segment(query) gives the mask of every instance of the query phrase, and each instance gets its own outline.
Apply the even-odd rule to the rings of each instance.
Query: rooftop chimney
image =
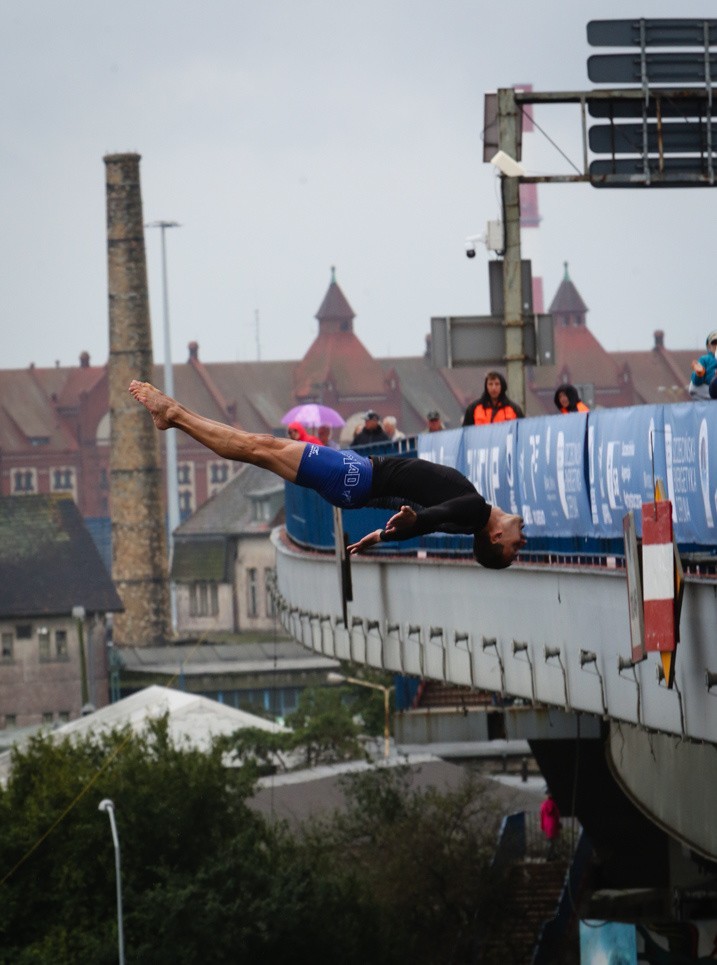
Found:
[[[152,381],[153,363],[138,154],[105,155],[108,246],[109,323],[109,396],[111,431],[110,464],[110,487],[112,530],[112,577],[126,610],[114,619],[114,642],[120,645],[143,646],[165,643],[169,639],[170,611],[159,436],[148,413],[127,393],[130,380]]]
[[[654,349],[660,349],[664,348],[664,330],[654,330]]]

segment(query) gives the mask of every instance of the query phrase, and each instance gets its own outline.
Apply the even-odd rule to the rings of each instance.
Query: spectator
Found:
[[[353,444],[357,446],[389,441],[389,438],[381,426],[378,413],[374,410],[369,410],[366,414],[363,428],[354,437]]]
[[[572,412],[589,412],[589,407],[581,401],[578,391],[572,384],[565,383],[558,386],[554,396],[554,403],[560,414],[566,414]]]
[[[317,435],[321,444],[334,449],[339,449],[339,446],[337,442],[331,438],[331,427],[327,425],[318,426]]]
[[[558,806],[549,790],[546,790],[546,799],[542,802],[540,810],[540,820],[541,828],[548,842],[547,859],[550,860],[555,857],[555,849],[560,833],[561,828],[560,813]]]
[[[717,351],[717,330],[713,330],[706,337],[706,347],[708,351],[699,358],[691,363],[692,373],[688,389],[690,396],[697,400],[717,397],[717,391],[714,396],[711,391],[711,384],[717,374],[717,359],[715,355]]]
[[[496,371],[491,371],[486,375],[483,394],[468,406],[464,414],[463,426],[489,424],[523,418],[524,414],[521,408],[507,397],[507,384],[503,375]]]
[[[426,432],[436,432],[445,429],[445,427],[443,423],[439,412],[434,410],[428,413],[426,417],[427,422],[426,427]]]
[[[396,417],[392,415],[388,415],[383,418],[382,423],[382,428],[389,438],[390,441],[397,441],[406,438],[405,434],[397,428],[397,421]]]
[[[308,433],[304,427],[298,422],[293,422],[288,425],[287,430],[289,436],[292,440],[311,443],[321,445],[320,439]]]

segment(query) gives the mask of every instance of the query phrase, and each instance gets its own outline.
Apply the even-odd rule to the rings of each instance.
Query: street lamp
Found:
[[[98,806],[98,810],[108,813],[115,853],[117,904],[118,934],[119,960],[119,965],[125,965],[124,948],[123,921],[121,885],[120,846],[115,820],[113,800],[107,799],[103,799]]]
[[[173,554],[173,534],[180,521],[177,479],[177,438],[175,429],[170,429],[165,435],[167,474],[168,548],[168,564],[170,572]],[[174,397],[173,371],[171,353],[165,233],[167,229],[182,226],[177,222],[160,220],[146,225],[147,228],[159,228],[161,232],[164,340],[164,387],[166,396]],[[177,611],[176,592],[170,579],[171,622],[173,630],[177,630]]]
[[[382,691],[384,696],[384,758],[388,759],[390,750],[390,692],[395,689],[394,686],[387,686],[374,683],[358,678],[349,677],[335,672],[328,672],[326,680],[330,683],[348,683],[376,690]]]

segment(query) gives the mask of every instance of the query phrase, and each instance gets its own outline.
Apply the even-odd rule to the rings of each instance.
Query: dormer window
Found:
[[[268,522],[271,518],[271,506],[269,498],[252,498],[252,520],[258,522]]]

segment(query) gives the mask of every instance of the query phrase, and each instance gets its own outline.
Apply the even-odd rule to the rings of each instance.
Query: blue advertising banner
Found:
[[[622,517],[631,510],[635,511],[638,533],[641,534],[641,507],[643,502],[651,502],[654,497],[654,478],[666,479],[664,406],[638,406],[629,408],[602,410],[588,421],[588,455],[590,498],[594,536],[603,537],[622,537]]]
[[[466,427],[463,431],[463,446],[457,467],[473,484],[489,503],[511,513],[519,513],[519,500],[516,457],[517,447],[518,422],[514,421],[492,425]]]
[[[675,538],[681,543],[714,544],[717,540],[717,447],[715,439],[710,447],[708,427],[708,411],[714,412],[712,402],[688,402],[664,407],[664,436],[667,494],[672,503]]]
[[[432,433],[426,432],[420,434],[417,438],[418,457],[438,464],[450,466],[456,468],[460,468],[460,452],[462,441],[462,429],[458,428]]]
[[[586,413],[572,413],[567,415],[547,416],[521,421],[518,428],[517,447],[519,474],[520,512],[525,521],[525,532],[528,537],[545,536],[588,536],[592,533],[591,512],[585,483],[584,460]]]

